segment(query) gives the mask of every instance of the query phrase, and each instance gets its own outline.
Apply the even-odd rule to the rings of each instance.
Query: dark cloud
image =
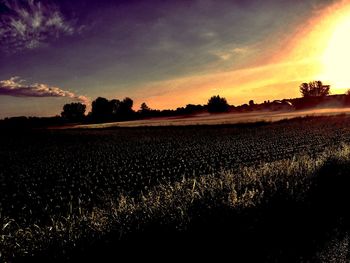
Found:
[[[4,80],[0,81],[0,95],[6,95],[16,97],[65,97],[80,101],[86,104],[90,101],[86,96],[80,96],[68,91],[63,90],[57,87],[52,87],[45,84],[38,84],[38,83],[31,85],[26,85],[24,80],[22,80],[18,77],[13,77],[8,80]]]
[[[14,53],[26,49],[33,49],[50,42],[58,38],[62,35],[71,35],[76,31],[71,23],[63,15],[57,5],[49,2],[29,0],[27,1],[14,0],[10,1],[4,1],[0,3],[0,35],[1,49],[10,53]]]

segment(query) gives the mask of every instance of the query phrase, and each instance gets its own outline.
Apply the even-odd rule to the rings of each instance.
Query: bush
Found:
[[[229,106],[226,99],[225,98],[221,98],[218,94],[217,96],[212,96],[208,101],[207,108],[208,106],[208,112],[213,112],[211,113],[220,112],[227,112],[229,108]]]

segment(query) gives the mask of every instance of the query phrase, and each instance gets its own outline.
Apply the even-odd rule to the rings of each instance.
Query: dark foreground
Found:
[[[169,258],[223,258],[227,256],[235,262],[349,262],[349,219],[348,215],[350,152],[350,118],[345,116],[298,119],[270,124],[263,123],[237,126],[210,126],[143,128],[124,128],[105,130],[42,130],[23,132],[2,133],[0,140],[0,209],[1,261],[29,262],[95,261],[111,259],[117,261],[123,258],[157,258],[165,260]],[[161,258],[164,251],[168,257]]]

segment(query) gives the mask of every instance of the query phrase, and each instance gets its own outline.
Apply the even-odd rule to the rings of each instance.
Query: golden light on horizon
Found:
[[[328,81],[333,85],[336,90],[340,91],[350,87],[350,33],[350,10],[346,10],[346,14],[339,19],[331,35],[324,52],[322,59],[324,69],[322,75],[324,79]]]
[[[272,63],[286,63],[295,64],[289,69],[296,72],[295,76],[295,80],[299,80],[302,82],[308,82],[314,80],[320,80],[326,84],[331,84],[331,93],[336,94],[342,93],[350,88],[350,69],[349,71],[350,62],[350,0],[345,0],[331,6],[319,13],[315,13],[313,17],[298,28],[295,33],[290,35],[283,51],[275,55],[272,60]],[[285,78],[287,81],[290,74],[285,71]]]
[[[145,101],[153,107],[162,109],[173,108],[189,103],[200,104],[206,103],[210,96],[218,94],[227,98],[231,104],[236,105],[246,103],[251,99],[259,103],[269,100],[288,98],[294,98],[300,96],[299,87],[300,83],[316,80],[320,80],[325,84],[331,85],[331,94],[337,94],[344,93],[350,86],[350,0],[345,0],[330,6],[323,10],[315,11],[309,20],[302,21],[295,31],[287,32],[283,35],[271,36],[264,42],[259,43],[256,48],[261,50],[261,58],[257,52],[256,60],[251,62],[247,67],[230,69],[222,72],[209,72],[205,74],[192,75],[159,82],[153,82],[143,86],[135,97],[138,103]],[[280,38],[281,44],[271,49],[270,40]],[[167,91],[163,87],[168,87]]]

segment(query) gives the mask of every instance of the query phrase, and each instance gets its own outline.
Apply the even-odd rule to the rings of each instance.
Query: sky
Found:
[[[189,104],[205,104],[211,95],[224,96],[231,105],[240,105],[252,99],[256,102],[278,99],[298,97],[300,83],[318,79],[331,86],[332,93],[344,93],[350,86],[350,75],[347,71],[347,64],[350,59],[348,48],[350,44],[350,1],[338,0],[263,0],[147,0],[94,1],[82,0],[62,0],[58,1],[44,0],[0,0],[0,118],[12,116],[53,116],[61,113],[64,103],[81,102],[90,105],[91,101],[100,96],[108,99],[129,97],[133,99],[135,111],[143,101],[152,109],[172,109]]]

